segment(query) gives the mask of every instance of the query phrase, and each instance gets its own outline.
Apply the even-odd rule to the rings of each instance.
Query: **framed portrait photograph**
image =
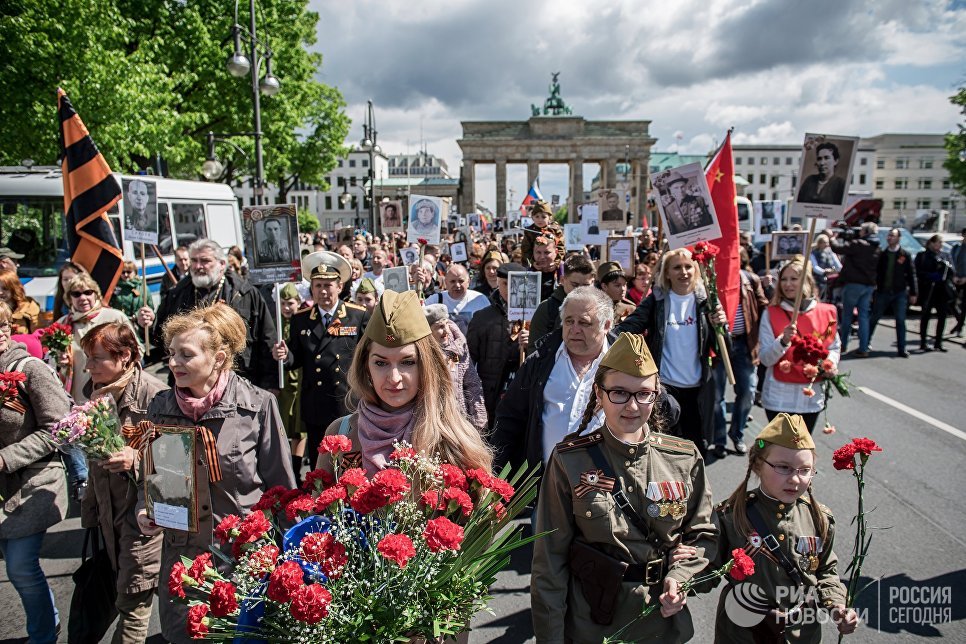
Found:
[[[449,249],[453,262],[464,262],[468,261],[467,249],[467,245],[465,241],[460,241],[451,243]]]
[[[840,218],[843,212],[859,140],[859,137],[807,133],[802,147],[801,163],[799,174],[800,179],[791,208],[790,217],[802,220],[806,217],[825,217],[832,220]]]
[[[146,447],[144,489],[147,515],[159,526],[189,532],[199,531],[197,486],[195,465],[196,459],[196,428],[192,426],[166,426],[158,425],[154,428],[160,434]]]
[[[481,219],[479,213],[471,213],[466,216],[467,224],[470,228],[477,230],[481,230]]]
[[[152,181],[135,178],[122,180],[124,221],[123,230],[125,238],[129,241],[154,245],[158,244],[158,212],[157,185]]]
[[[656,200],[664,225],[664,232],[668,239],[670,248],[674,249],[689,246],[700,241],[714,240],[722,236],[703,169],[700,163],[692,163],[663,171],[652,178],[657,194]]]
[[[383,282],[385,289],[401,293],[409,290],[409,270],[407,266],[400,266],[398,267],[387,268],[383,270]]]
[[[585,228],[583,224],[579,223],[569,224],[564,224],[565,250],[574,250],[578,251],[583,250],[584,246],[583,240]]]
[[[605,230],[602,234],[599,222],[599,208],[597,203],[582,204],[578,206],[579,221],[584,227],[584,233],[583,238],[584,244],[593,245],[602,245],[607,234]]]
[[[772,233],[772,241],[771,245],[772,253],[772,259],[781,260],[791,259],[797,255],[806,255],[805,248],[807,241],[808,231],[779,231]]]
[[[626,223],[624,206],[625,200],[623,191],[615,189],[602,189],[597,191],[597,204],[599,216],[598,219],[600,228],[604,230],[624,230]]]
[[[383,202],[379,204],[381,230],[382,234],[389,234],[403,231],[403,210],[402,201],[393,201]]]
[[[405,247],[398,250],[402,265],[408,266],[418,264],[419,260],[419,249],[412,247]]]
[[[412,194],[410,198],[409,214],[407,226],[407,242],[418,243],[421,238],[428,244],[439,244],[441,233],[441,216],[443,205],[442,200],[436,197]]]
[[[293,204],[286,205],[268,205],[247,207],[243,209],[242,218],[243,230],[249,265],[249,281],[257,285],[301,280],[301,268],[298,237],[297,207]]]
[[[636,253],[636,240],[634,236],[615,236],[606,238],[605,250],[604,257],[606,262],[616,262],[620,264],[626,275],[634,275],[634,264]]]
[[[540,273],[531,271],[510,271],[508,275],[508,292],[509,300],[507,310],[508,319],[512,321],[519,320],[530,321],[540,301]]]

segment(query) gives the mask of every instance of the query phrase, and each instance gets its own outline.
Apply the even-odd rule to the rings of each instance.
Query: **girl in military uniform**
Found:
[[[716,617],[715,642],[761,644],[775,642],[814,643],[822,640],[821,623],[829,620],[821,611],[830,612],[841,634],[853,633],[859,620],[854,610],[845,608],[846,590],[839,578],[836,556],[833,551],[834,521],[829,509],[815,500],[812,488],[812,478],[815,472],[815,445],[801,416],[779,413],[762,431],[749,451],[749,464],[745,479],[726,502],[716,509],[721,531],[718,564],[728,560],[733,548],[744,548],[755,562],[755,573],[740,583],[733,583],[721,592]],[[759,478],[759,486],[751,491],[746,487],[753,474]]]
[[[596,643],[630,623],[620,636],[627,641],[653,640],[681,643],[693,637],[693,626],[680,585],[701,571],[708,563],[703,552],[715,553],[717,531],[711,520],[711,491],[705,476],[703,460],[692,442],[660,433],[663,421],[653,410],[660,388],[657,367],[641,335],[622,333],[601,361],[594,380],[595,398],[589,403],[579,429],[556,446],[548,464],[536,510],[536,531],[552,531],[535,542],[531,584],[533,624],[538,642]],[[605,426],[589,435],[579,436],[597,410],[603,409]],[[693,558],[669,560],[669,553],[678,543],[695,547]],[[660,610],[636,621],[646,603],[658,605]]]
[[[289,439],[292,456],[292,466],[297,483],[301,484],[301,469],[305,450],[306,434],[301,415],[301,394],[302,368],[285,370],[284,385],[277,396],[282,424]],[[290,342],[291,324],[291,317],[302,308],[302,301],[295,283],[286,283],[280,291],[280,308],[282,316],[282,341]]]

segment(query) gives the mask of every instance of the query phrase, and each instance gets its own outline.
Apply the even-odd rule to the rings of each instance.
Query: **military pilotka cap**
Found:
[[[652,356],[642,335],[622,332],[615,343],[611,346],[601,361],[600,366],[605,366],[632,376],[645,378],[658,373],[659,369]]]
[[[281,288],[280,293],[280,299],[285,300],[294,299],[301,300],[299,292],[295,284],[291,283],[287,283]]]
[[[18,253],[7,247],[0,247],[0,258],[10,258],[19,260],[25,257],[22,253]]]
[[[675,183],[683,182],[687,182],[687,179],[678,172],[672,171],[668,176],[664,184],[668,187]]]
[[[303,278],[310,280],[316,278],[331,279],[340,278],[344,284],[351,279],[351,266],[341,255],[328,251],[318,251],[306,255],[301,262]]]
[[[617,262],[605,262],[598,268],[597,275],[598,282],[603,282],[608,278],[616,274],[617,275],[624,276],[624,268]]]
[[[380,345],[390,348],[396,348],[413,343],[429,335],[431,331],[416,291],[409,291],[398,293],[387,289],[374,309],[365,330],[365,336]]]
[[[759,443],[759,447],[763,446],[762,441],[794,450],[815,449],[815,444],[801,416],[796,414],[779,413],[776,417],[765,426],[756,439]]]
[[[368,294],[377,292],[376,286],[372,279],[368,278],[363,278],[360,282],[355,294]]]
[[[544,213],[552,217],[553,213],[551,209],[549,204],[544,200],[536,200],[530,207],[531,214],[535,213],[540,212]]]
[[[495,260],[502,264],[508,261],[506,257],[501,251],[491,250],[486,253],[483,257],[480,262],[480,267],[484,266],[489,262]]]

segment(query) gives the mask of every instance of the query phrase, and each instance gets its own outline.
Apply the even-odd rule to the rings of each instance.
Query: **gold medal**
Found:
[[[671,504],[667,502],[662,502],[658,505],[660,505],[660,517],[665,517],[671,514]]]
[[[813,555],[809,555],[808,558],[809,564],[808,571],[813,573],[817,571],[819,564],[819,560],[817,556]]]
[[[683,517],[686,512],[686,507],[685,503],[681,501],[674,502],[674,509],[672,515],[673,517],[678,519]]]

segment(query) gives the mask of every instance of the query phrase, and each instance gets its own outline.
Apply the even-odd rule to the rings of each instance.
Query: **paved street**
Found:
[[[870,623],[848,642],[910,642],[939,637],[966,642],[966,510],[964,460],[966,453],[966,407],[962,399],[966,377],[966,351],[961,340],[948,341],[949,353],[914,354],[908,361],[894,357],[894,331],[887,321],[877,331],[870,359],[843,361],[842,371],[850,371],[857,390],[851,400],[833,399],[830,411],[839,433],[829,436],[816,432],[821,466],[815,482],[816,496],[838,516],[835,549],[841,560],[849,560],[853,534],[849,524],[855,505],[854,477],[831,468],[831,451],[858,435],[872,437],[885,451],[874,456],[867,475],[867,503],[875,509],[870,519],[882,529],[874,534],[871,556],[863,571],[873,584],[860,601]],[[532,642],[529,609],[529,553],[520,552],[493,589],[492,614],[481,614],[474,622],[471,642]],[[65,619],[73,586],[69,575],[78,566],[82,532],[75,517],[50,530],[45,544],[42,562],[54,588],[60,613]],[[24,620],[18,598],[0,570],[0,644],[25,637]],[[726,497],[743,477],[746,461],[733,455],[708,466],[716,502]],[[689,601],[699,642],[712,641],[713,613],[718,591]],[[756,407],[750,432],[753,436],[764,423],[764,412]],[[919,591],[924,586],[938,595],[924,598]],[[918,346],[918,336],[910,335],[910,347]],[[918,319],[912,319],[908,327],[918,329]],[[156,616],[151,633],[160,631]],[[835,641],[829,628],[826,641]]]

